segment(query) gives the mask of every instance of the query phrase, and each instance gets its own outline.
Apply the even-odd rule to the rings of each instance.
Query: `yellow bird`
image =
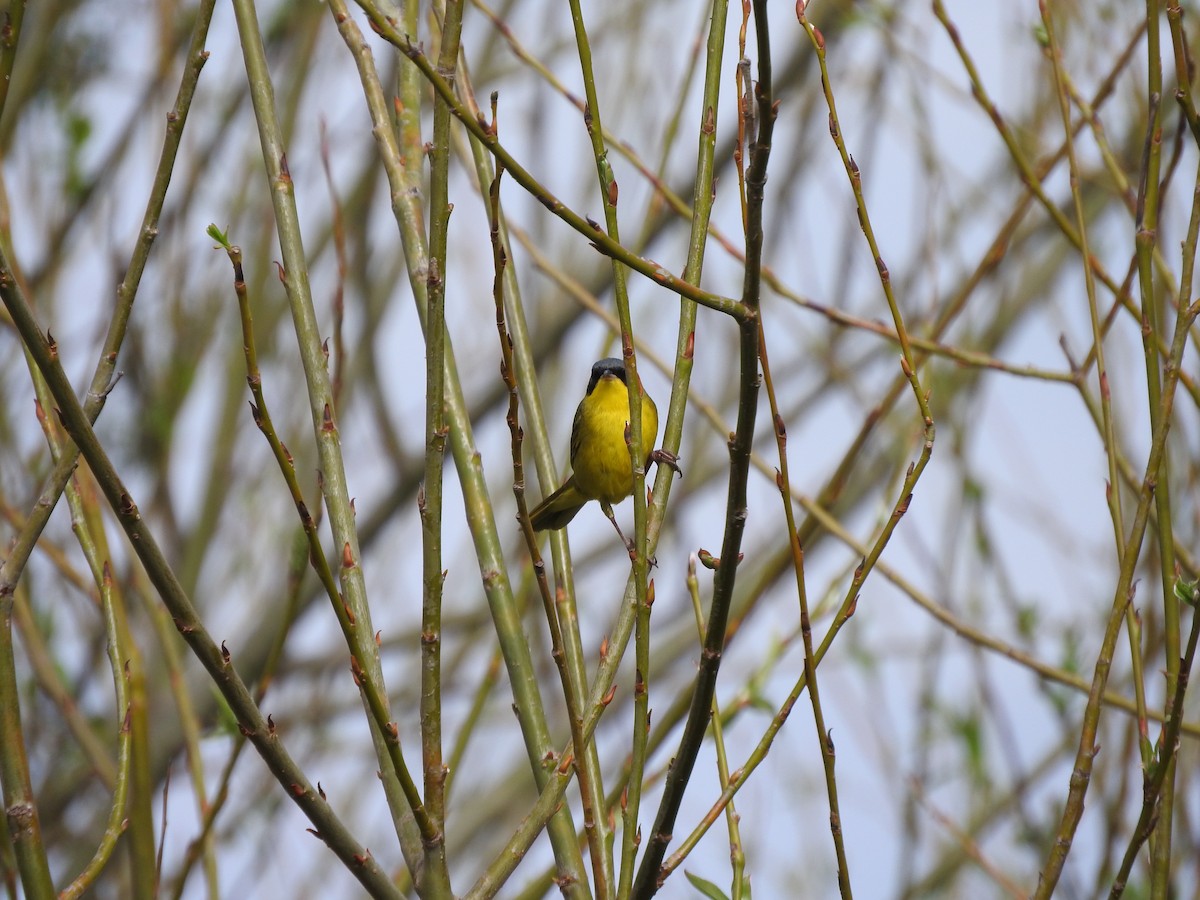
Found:
[[[562,486],[543,500],[531,513],[531,522],[535,531],[559,529],[565,527],[588,501],[597,500],[631,553],[634,549],[617,525],[611,504],[621,501],[633,492],[633,480],[628,428],[629,402],[626,371],[623,360],[606,357],[593,365],[587,391],[575,414],[570,443],[572,474]],[[640,385],[642,418],[641,439],[645,454],[644,466],[652,459],[679,471],[675,457],[663,450],[652,451],[658,432],[658,417],[655,403]]]

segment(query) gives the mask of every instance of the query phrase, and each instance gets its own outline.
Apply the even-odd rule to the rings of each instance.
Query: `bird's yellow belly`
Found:
[[[573,463],[574,481],[579,492],[589,498],[612,504],[618,502],[631,494],[633,489],[631,459],[625,435],[629,407],[623,402],[619,404],[600,404],[595,416],[586,417],[581,426],[585,431],[580,436],[580,453]],[[657,413],[648,397],[642,397],[642,443],[647,459],[657,437]]]

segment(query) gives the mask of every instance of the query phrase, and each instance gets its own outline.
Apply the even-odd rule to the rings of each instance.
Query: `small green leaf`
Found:
[[[1200,581],[1187,581],[1183,579],[1177,579],[1174,586],[1173,591],[1177,599],[1197,609],[1200,601]]]
[[[1079,674],[1081,670],[1081,662],[1079,650],[1079,641],[1078,636],[1073,630],[1067,630],[1062,639],[1063,647],[1063,653],[1060,659],[1060,667],[1072,674]]]
[[[764,695],[756,691],[749,698],[748,705],[752,708],[772,716],[776,713],[775,705]]]
[[[717,885],[690,872],[685,870],[685,875],[694,887],[699,891],[701,895],[712,900],[728,900],[728,897]]]
[[[952,716],[950,723],[952,732],[962,740],[964,752],[966,756],[968,769],[977,785],[986,785],[988,781],[986,762],[986,750],[983,738],[983,725],[977,714],[971,712]]]
[[[91,120],[80,112],[72,110],[67,113],[66,132],[68,142],[67,153],[66,190],[77,199],[82,198],[88,187],[89,180],[83,170],[83,157],[85,149],[93,130]]]
[[[228,251],[231,246],[227,235],[228,229],[222,231],[214,224],[209,225],[206,230],[206,234],[215,241],[217,242],[220,247]]]

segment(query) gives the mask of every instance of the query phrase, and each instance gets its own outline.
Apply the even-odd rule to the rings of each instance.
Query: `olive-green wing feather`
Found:
[[[586,398],[579,404],[573,422],[570,443],[570,460],[573,466],[579,450],[582,438],[582,425],[584,406]]]
[[[572,476],[556,491],[547,497],[531,512],[531,523],[535,531],[563,528],[572,520],[588,499],[581,494],[576,487]],[[576,411],[573,423],[570,444],[570,458],[573,465],[580,448],[582,437],[583,402]]]

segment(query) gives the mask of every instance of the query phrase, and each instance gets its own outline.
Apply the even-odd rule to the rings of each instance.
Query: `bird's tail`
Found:
[[[561,487],[543,500],[531,513],[531,524],[535,531],[563,529],[589,500],[579,492],[572,477]]]

